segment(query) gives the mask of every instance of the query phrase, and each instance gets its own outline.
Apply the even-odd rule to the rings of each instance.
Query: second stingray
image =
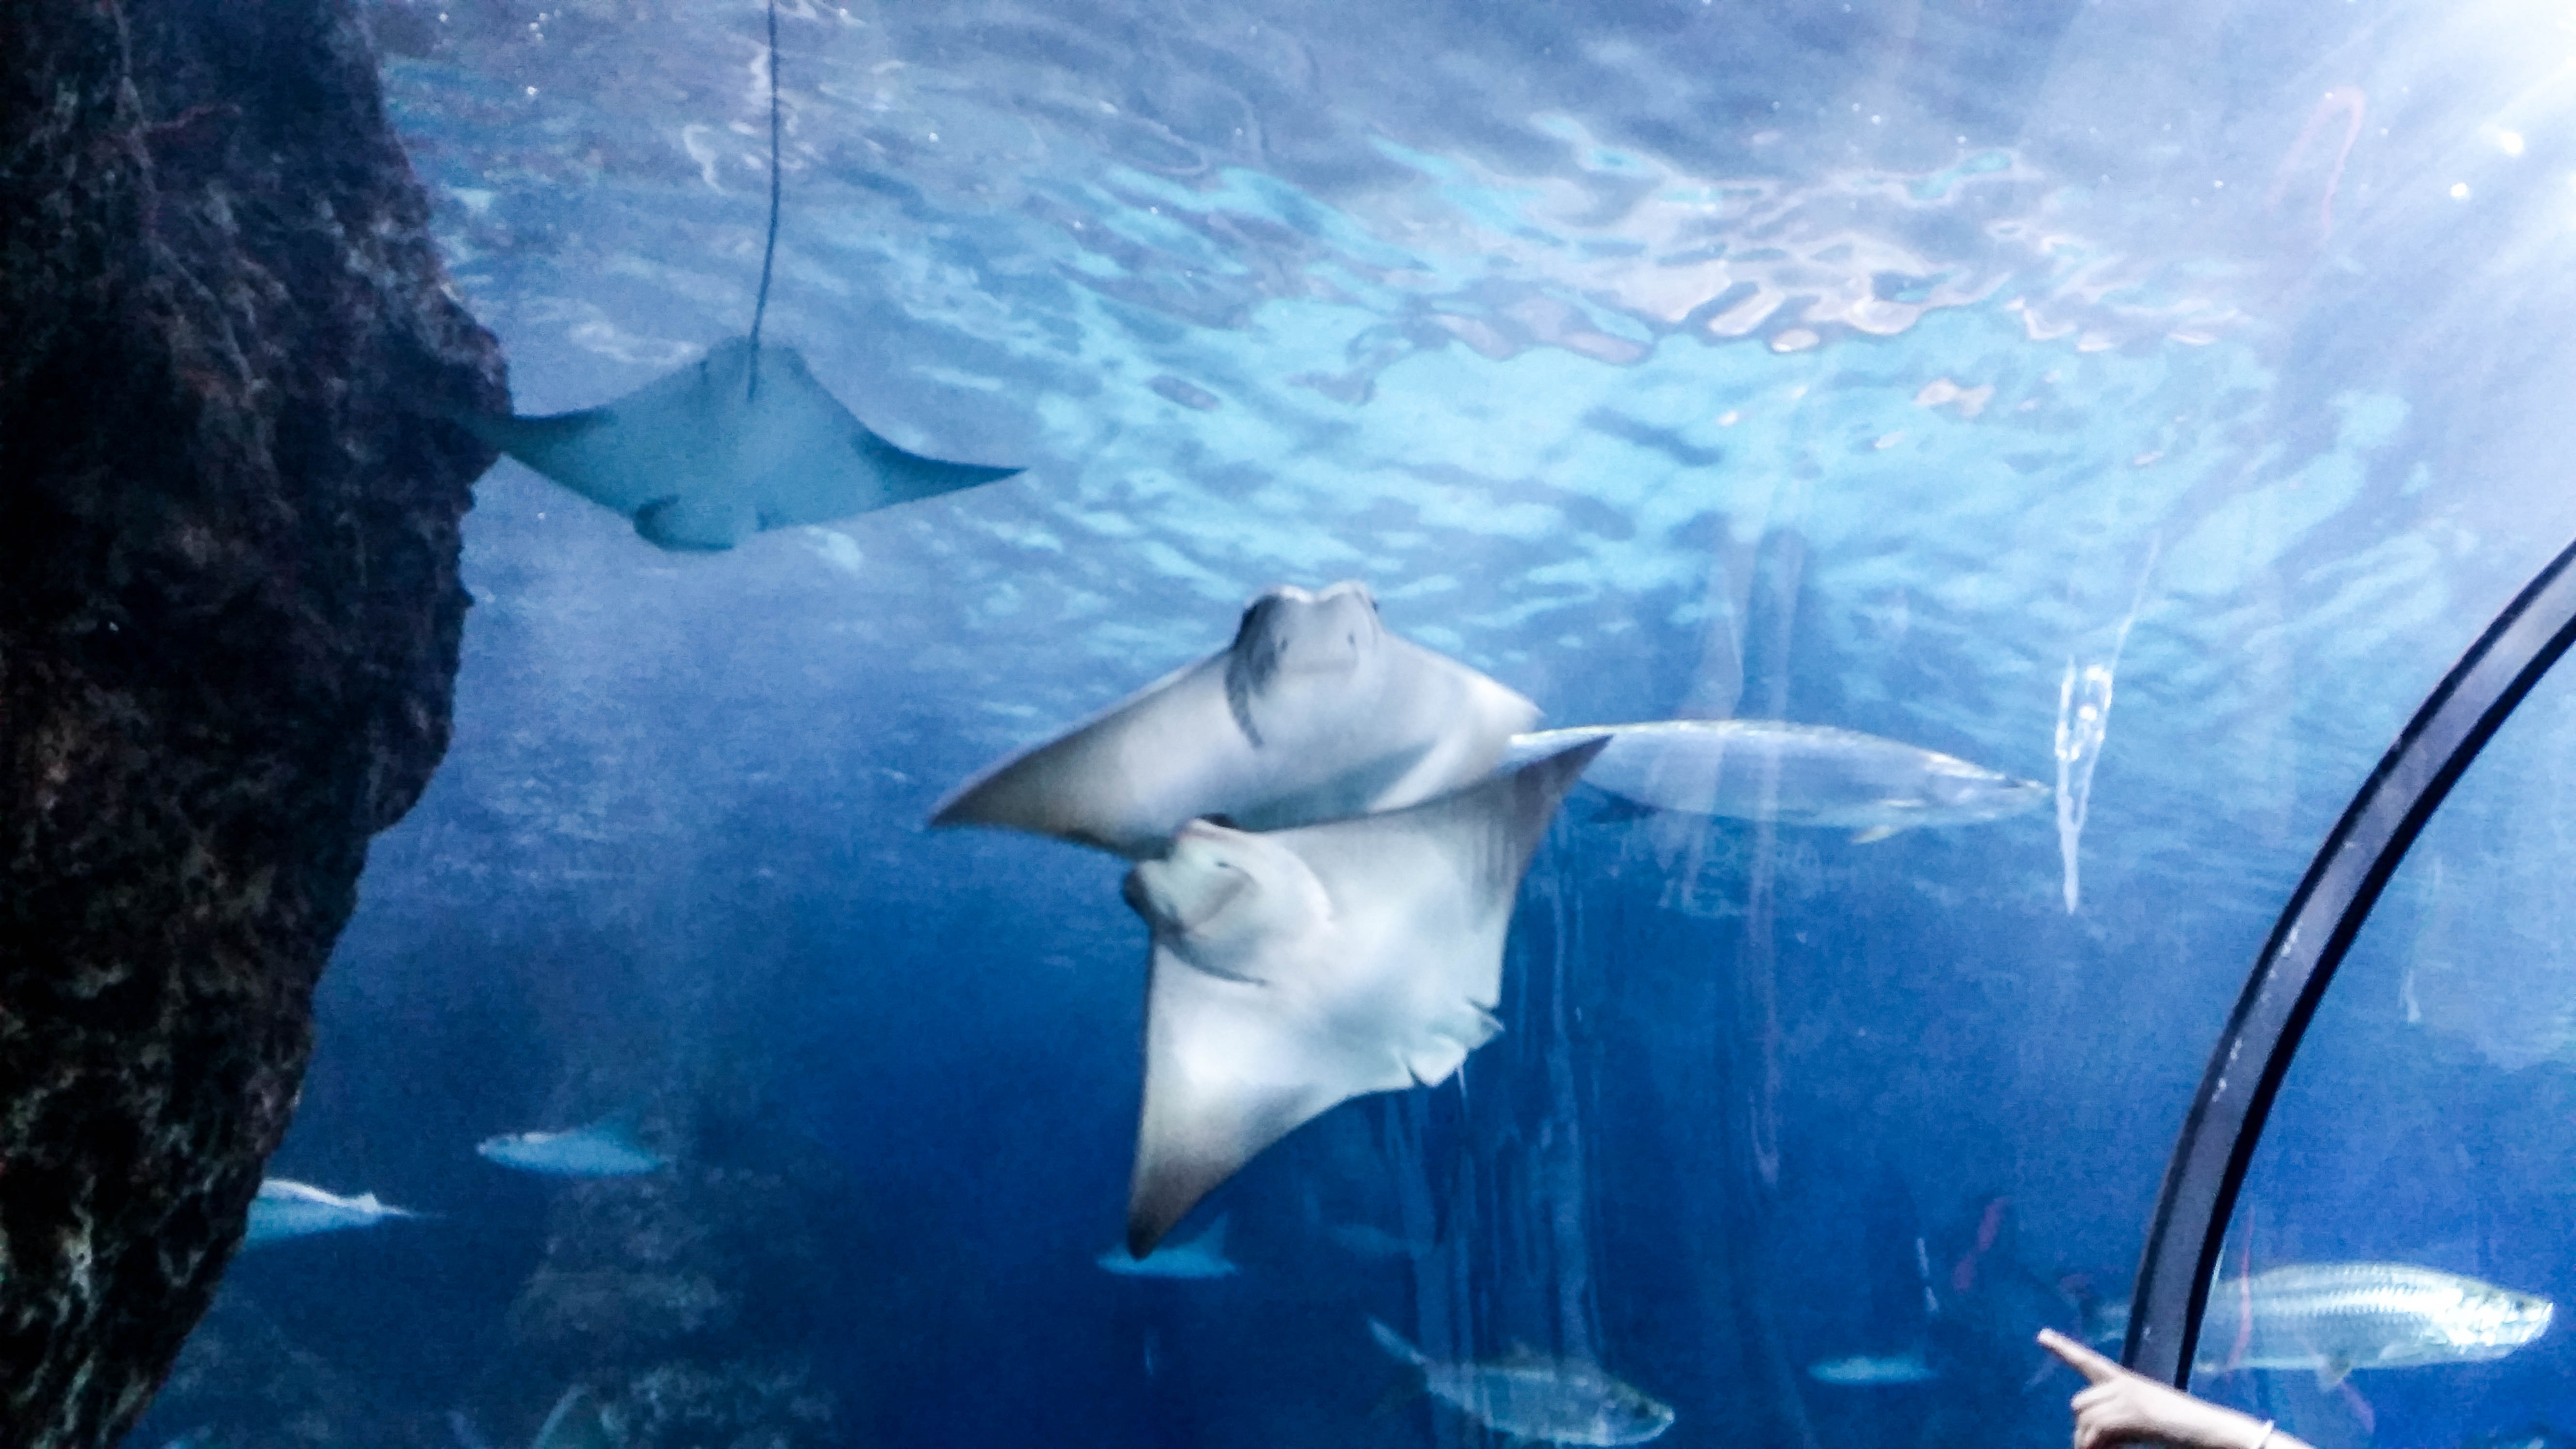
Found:
[[[1126,880],[1125,897],[1152,928],[1144,1094],[1131,1188],[1127,1249],[1141,1258],[1204,1196],[1296,1127],[1351,1097],[1443,1082],[1496,1032],[1503,949],[1521,878],[1564,793],[1606,744],[1594,740],[1410,808],[1260,835],[1192,820],[1162,859],[1140,863]]]

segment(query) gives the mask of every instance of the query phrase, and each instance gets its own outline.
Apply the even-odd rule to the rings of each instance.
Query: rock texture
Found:
[[[310,1042],[309,995],[352,901],[368,838],[410,807],[444,750],[465,596],[457,579],[460,521],[488,454],[438,413],[506,402],[498,350],[449,293],[426,235],[427,206],[383,114],[371,45],[345,0],[0,0],[0,555],[0,1444],[12,1449],[106,1446],[141,1410],[205,1306],[294,1103]]]
[[[847,1278],[822,1250],[818,1224],[848,1220],[855,1210],[847,1185],[811,1148],[790,1136],[770,1133],[749,1143],[740,1163],[709,1162],[693,1151],[662,1173],[565,1184],[551,1206],[544,1261],[523,1287],[508,1319],[517,1361],[541,1373],[547,1385],[578,1383],[592,1391],[610,1440],[624,1449],[821,1449],[838,1442],[839,1398],[815,1372],[813,1352],[825,1344],[820,1320],[849,1297]]]

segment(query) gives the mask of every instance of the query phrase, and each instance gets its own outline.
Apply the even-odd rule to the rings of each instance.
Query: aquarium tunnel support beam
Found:
[[[2123,1361],[2138,1372],[2185,1386],[2225,1232],[2269,1111],[2317,1005],[2382,891],[2424,825],[2494,732],[2576,639],[2576,544],[2569,545],[2528,584],[2449,671],[2392,745],[2331,831],[2277,922],[2217,1044],[2171,1157],[2138,1271]]]

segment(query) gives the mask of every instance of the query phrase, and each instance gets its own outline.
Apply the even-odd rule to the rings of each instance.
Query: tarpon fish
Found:
[[[1661,1435],[1675,1420],[1675,1410],[1592,1365],[1524,1352],[1485,1362],[1437,1362],[1382,1323],[1371,1318],[1369,1331],[1386,1353],[1422,1372],[1427,1392],[1485,1426],[1516,1441],[1592,1446],[1617,1446],[1644,1443]]]
[[[2541,1336],[2555,1315],[2552,1301],[2439,1270],[2391,1263],[2291,1264],[2216,1283],[2204,1316],[2194,1371],[2215,1373],[2236,1369],[2313,1372],[2329,1387],[2353,1371],[2499,1360]],[[2129,1312],[2126,1304],[2110,1307],[2090,1334],[2098,1342],[2126,1336]]]
[[[1920,1349],[1897,1355],[1858,1355],[1822,1361],[1809,1366],[1808,1375],[1820,1382],[1840,1386],[1907,1386],[1935,1381],[1939,1376]]]
[[[638,1141],[636,1125],[630,1114],[621,1113],[580,1128],[552,1132],[532,1131],[496,1136],[477,1144],[476,1152],[486,1160],[514,1169],[547,1175],[584,1178],[636,1175],[658,1171],[670,1165],[670,1159],[645,1147]]]
[[[1514,736],[1508,762],[1525,760],[1584,741],[1606,738],[1612,742],[1585,773],[1585,782],[1641,808],[1852,831],[1859,842],[1879,841],[1906,829],[1987,822],[2027,812],[2051,796],[2047,785],[2013,778],[1944,754],[1851,730],[1770,720],[1674,720],[1633,724],[1577,727]]]
[[[263,1180],[250,1208],[245,1248],[315,1234],[372,1226],[390,1218],[418,1217],[416,1213],[383,1204],[372,1192],[346,1198],[304,1183],[281,1179]]]

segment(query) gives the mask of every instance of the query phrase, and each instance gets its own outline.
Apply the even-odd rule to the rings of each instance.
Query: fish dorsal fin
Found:
[[[1211,1259],[1223,1259],[1231,1214],[1220,1214],[1192,1244]]]

